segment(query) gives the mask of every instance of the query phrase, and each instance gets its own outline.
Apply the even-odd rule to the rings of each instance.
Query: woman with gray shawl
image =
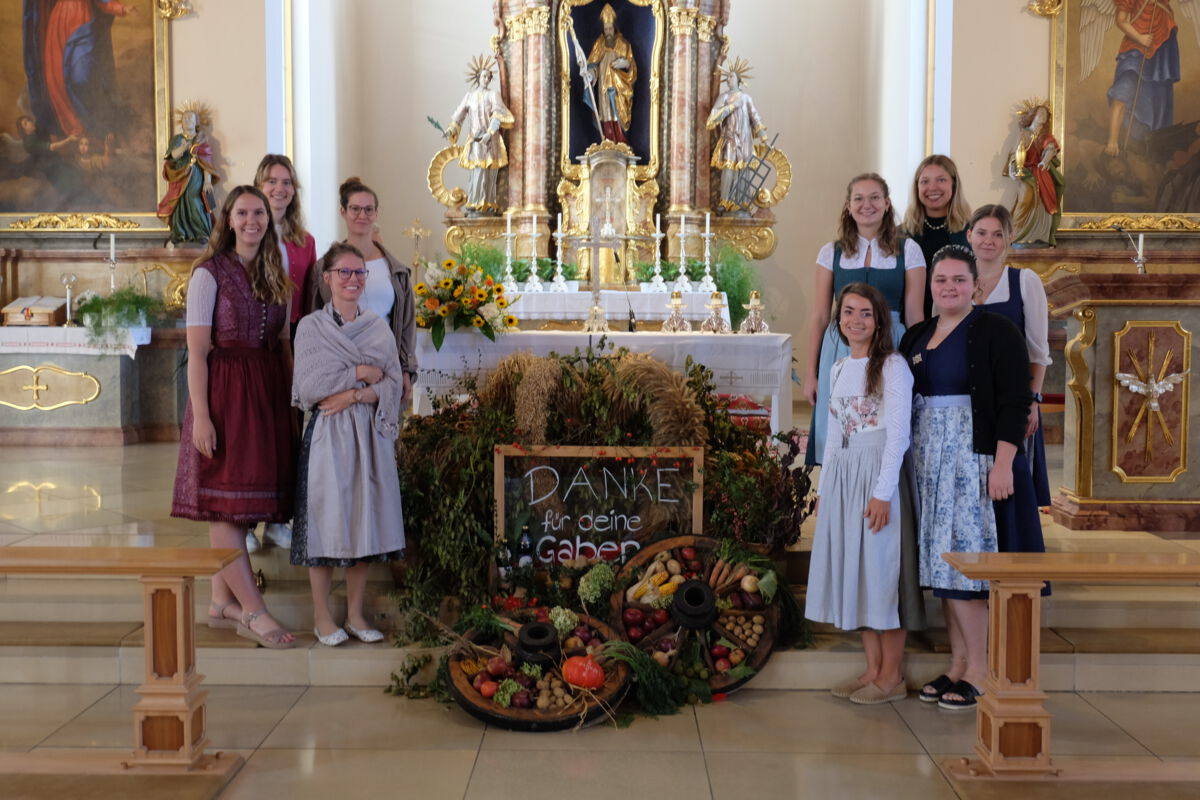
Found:
[[[381,642],[384,634],[370,627],[363,613],[368,564],[401,557],[405,542],[395,450],[404,391],[403,375],[393,332],[385,320],[358,305],[368,277],[362,253],[352,245],[338,242],[323,257],[321,279],[330,290],[331,302],[301,319],[296,331],[292,404],[312,413],[301,444],[291,564],[310,566],[310,583],[314,604],[314,633],[322,644],[334,647],[348,640],[347,632],[364,642]],[[344,630],[334,620],[328,604],[334,566],[346,568],[347,616]]]

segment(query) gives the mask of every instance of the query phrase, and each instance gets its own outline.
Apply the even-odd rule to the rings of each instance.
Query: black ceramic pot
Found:
[[[518,632],[518,640],[517,655],[522,662],[538,664],[544,667],[551,665],[559,650],[559,641],[557,631],[553,624],[535,621],[522,625]]]
[[[700,629],[707,628],[717,619],[719,611],[716,605],[716,596],[714,590],[703,580],[689,580],[680,585],[674,596],[670,611],[673,621],[689,629]]]

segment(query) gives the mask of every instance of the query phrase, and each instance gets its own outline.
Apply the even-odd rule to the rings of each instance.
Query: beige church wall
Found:
[[[1016,104],[1028,97],[1048,98],[1051,92],[1050,47],[1052,23],[1025,10],[1020,2],[976,2],[955,2],[953,33],[953,68],[951,94],[951,155],[958,166],[968,202],[974,207],[997,202],[1011,203],[1016,193],[1016,183],[1002,175],[1007,154],[1016,140],[1013,112]]]
[[[252,181],[253,171],[267,146],[266,85],[264,46],[266,31],[264,0],[192,0],[194,13],[170,23],[171,102],[174,107],[189,100],[206,103],[214,110],[213,137],[217,162],[227,190],[230,186]]]

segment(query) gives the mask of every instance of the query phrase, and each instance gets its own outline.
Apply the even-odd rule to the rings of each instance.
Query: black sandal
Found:
[[[942,698],[938,700],[938,708],[955,711],[974,709],[977,705],[977,698],[984,693],[968,681],[960,680],[944,692]],[[949,693],[957,694],[962,699],[956,700],[947,699],[943,696]]]
[[[919,694],[919,699],[923,702],[936,703],[941,699],[941,695],[953,687],[955,682],[949,679],[947,675],[942,674],[924,685]],[[934,690],[931,692],[927,690]]]

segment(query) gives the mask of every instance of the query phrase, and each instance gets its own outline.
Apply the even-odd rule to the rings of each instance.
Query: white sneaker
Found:
[[[248,528],[246,534],[246,548],[248,554],[254,554],[260,551],[262,546],[256,536],[253,528]]]
[[[263,539],[265,544],[270,544],[283,549],[290,550],[292,543],[292,530],[289,524],[275,523],[270,523],[265,526]]]

